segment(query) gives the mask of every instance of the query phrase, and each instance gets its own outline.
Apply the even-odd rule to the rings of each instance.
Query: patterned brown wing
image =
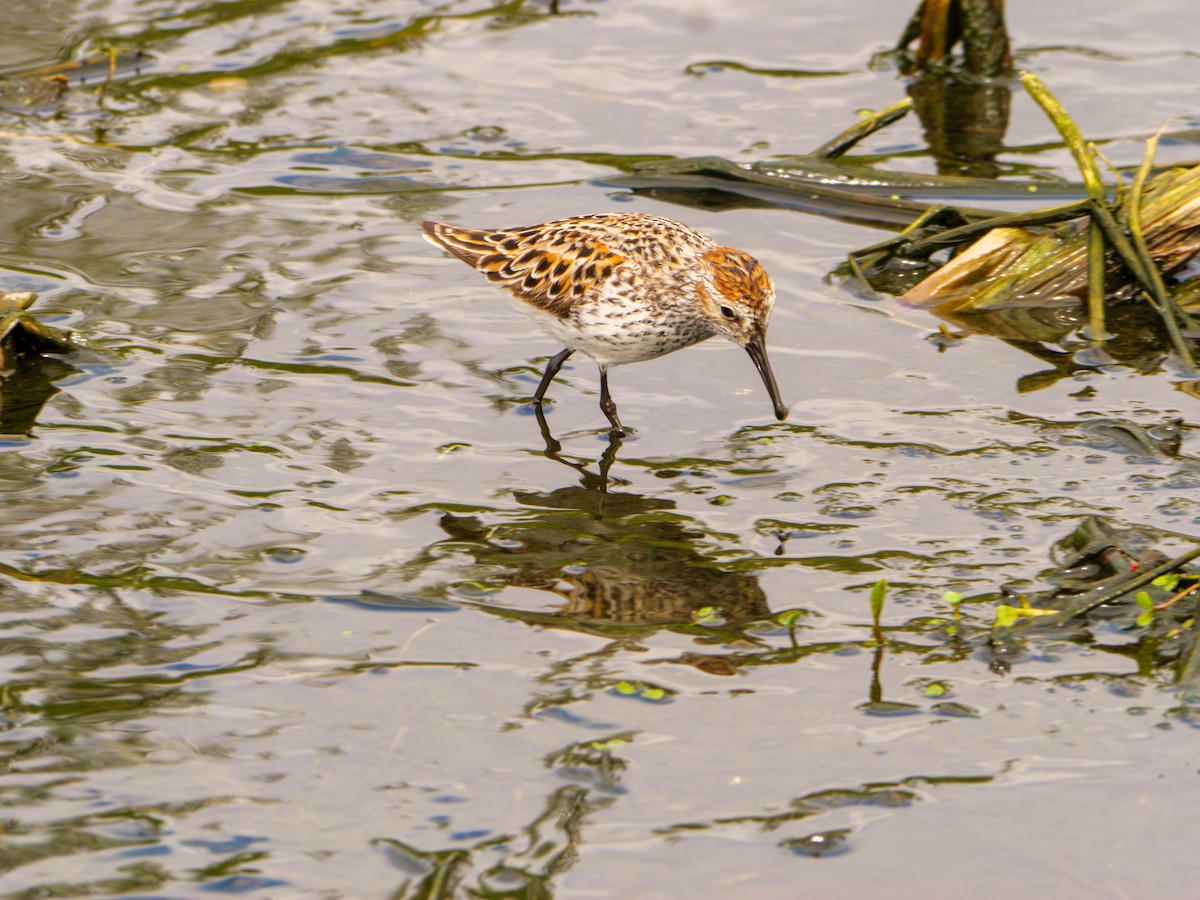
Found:
[[[480,271],[490,280],[508,289],[520,299],[561,318],[567,316],[574,304],[602,285],[625,260],[573,219],[555,223],[521,228],[490,230],[465,228],[427,221],[422,223],[425,238]]]

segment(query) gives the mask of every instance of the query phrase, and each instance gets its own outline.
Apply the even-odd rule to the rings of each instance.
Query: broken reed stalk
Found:
[[[1145,153],[1134,180],[1128,203],[1128,228],[1133,246],[1150,278],[1154,297],[1163,308],[1169,331],[1173,322],[1176,330],[1181,326],[1195,331],[1198,327],[1188,314],[1181,308],[1173,295],[1166,289],[1160,273],[1151,256],[1144,234],[1142,216],[1142,199],[1146,180],[1154,165],[1159,138],[1165,129],[1165,124],[1159,132],[1147,139]]]
[[[110,48],[106,51],[107,59],[107,75],[105,79],[99,86],[96,91],[97,97],[103,100],[109,87],[113,82],[116,72],[118,54],[116,48]]]
[[[1008,35],[1004,15],[1004,0],[960,0],[964,53],[968,67],[974,75],[985,78],[1010,77],[1013,73],[1011,42]]]
[[[1088,324],[1086,328],[1086,336],[1091,340],[1100,342],[1108,340],[1113,336],[1106,330],[1106,312],[1105,308],[1106,290],[1105,270],[1106,266],[1104,237],[1099,225],[1093,219],[1088,226]]]
[[[1089,279],[1089,336],[1094,340],[1106,339],[1102,298],[1097,300],[1097,291],[1103,291],[1104,267],[1096,268],[1097,259],[1103,257],[1099,232],[1103,233],[1126,266],[1142,286],[1148,298],[1162,318],[1173,345],[1188,373],[1196,373],[1195,362],[1180,329],[1175,304],[1166,291],[1160,274],[1141,236],[1140,206],[1142,189],[1153,162],[1157,136],[1148,141],[1146,153],[1129,197],[1129,227],[1133,242],[1128,239],[1113,216],[1096,161],[1094,151],[1061,105],[1040,79],[1033,73],[1023,72],[1020,77],[1025,88],[1051,120],[1068,146],[1080,170],[1090,201],[1090,223],[1088,241]]]
[[[856,123],[819,147],[808,155],[820,159],[837,159],[866,137],[905,116],[912,108],[912,100],[907,98],[899,102],[876,112]]]
[[[1057,100],[1035,74],[1023,71],[1020,76],[1023,86],[1048,116],[1059,132],[1076,161],[1084,181],[1085,188],[1090,198],[1095,202],[1104,202],[1106,198],[1105,189],[1095,159],[1077,126]]]
[[[921,12],[921,20],[920,43],[918,49],[918,68],[925,69],[932,63],[941,63],[948,53],[954,40],[950,33],[950,15],[952,3],[948,0],[923,0]]]
[[[906,27],[896,47],[898,51],[906,50],[915,40],[917,44],[908,74],[921,74],[950,66],[949,57],[955,46],[961,44],[964,64],[967,71],[981,78],[1001,78],[1012,74],[1011,44],[1004,21],[1004,0],[922,0]]]

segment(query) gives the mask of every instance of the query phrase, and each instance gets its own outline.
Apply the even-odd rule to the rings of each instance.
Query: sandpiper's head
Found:
[[[768,323],[775,297],[772,281],[758,261],[744,252],[730,247],[718,247],[703,253],[704,277],[697,291],[700,307],[714,332],[727,338],[747,351],[760,373],[773,404],[776,417],[781,420],[786,418],[787,410],[783,403],[767,357],[765,340]]]

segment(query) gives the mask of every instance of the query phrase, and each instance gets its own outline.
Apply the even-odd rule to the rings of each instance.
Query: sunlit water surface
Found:
[[[1200,421],[1177,371],[1055,365],[1001,341],[977,337],[938,353],[935,318],[860,297],[825,278],[850,249],[880,240],[880,232],[783,208],[687,208],[601,183],[636,158],[711,154],[746,160],[808,150],[904,91],[892,68],[869,62],[901,33],[906,4],[814,2],[793,14],[772,3],[562,2],[559,16],[535,2],[56,2],[11,10],[0,43],[3,63],[36,65],[115,46],[151,56],[140,76],[3,112],[0,290],[38,290],[43,321],[80,332],[92,347],[68,359],[31,435],[0,447],[3,896],[204,896],[841,897],[1188,897],[1200,743],[1168,683],[1146,674],[1116,631],[1089,645],[1041,642],[1006,675],[923,621],[949,613],[942,594],[960,591],[968,619],[989,623],[1001,583],[1037,587],[1053,545],[1090,513],[1146,531],[1176,554],[1200,531],[1200,477],[1184,465],[1136,458],[1072,437],[1086,417]],[[631,440],[609,446],[592,364],[574,360],[551,389],[550,444],[525,404],[554,345],[471,271],[418,239],[419,218],[505,226],[613,209],[674,216],[758,256],[779,286],[769,345],[791,418],[778,424],[746,355],[716,341],[611,376]],[[1166,119],[1194,128],[1197,12],[1188,4],[1101,1],[1013,8],[1013,37],[1087,131],[1122,165]],[[1018,97],[1007,142],[1027,147],[1054,143],[1047,121]],[[867,591],[881,577],[892,583],[883,622],[893,637],[881,655],[872,648]],[[876,153],[920,150],[919,126],[904,122],[872,140]],[[1072,177],[1068,153],[1054,148],[1019,158],[1043,173]],[[1200,156],[1186,141],[1163,149],[1170,159]]]

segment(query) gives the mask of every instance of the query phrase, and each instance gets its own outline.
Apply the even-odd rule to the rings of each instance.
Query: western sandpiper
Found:
[[[624,432],[607,384],[610,366],[652,359],[719,335],[746,349],[762,377],[779,420],[787,415],[766,353],[765,336],[774,298],[773,284],[761,265],[745,252],[724,245],[680,222],[650,215],[609,213],[576,217],[531,226],[499,229],[477,229],[423,221],[424,238],[475,268],[511,294],[516,306],[566,347],[550,360],[533,399],[540,406],[550,384],[568,357],[578,349],[600,366],[601,408],[617,434]]]

